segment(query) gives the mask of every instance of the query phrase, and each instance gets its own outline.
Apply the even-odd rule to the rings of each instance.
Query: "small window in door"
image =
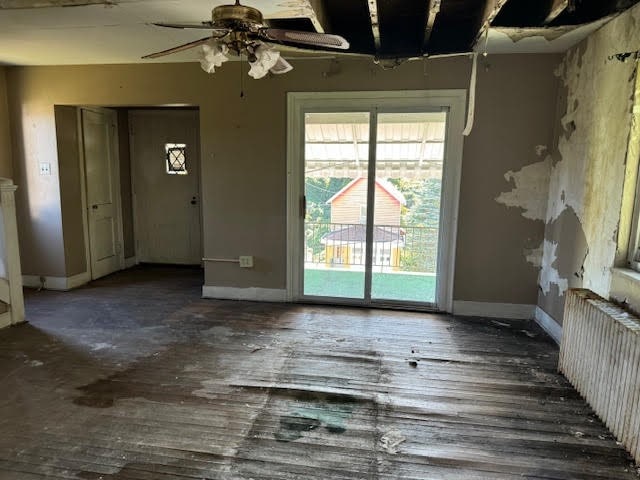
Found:
[[[186,144],[169,143],[165,144],[166,160],[166,170],[167,174],[187,175],[188,173],[186,166]]]

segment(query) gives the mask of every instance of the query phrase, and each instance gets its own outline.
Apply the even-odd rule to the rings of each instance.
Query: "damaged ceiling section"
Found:
[[[321,9],[327,31],[342,35],[351,42],[351,52],[370,55],[382,59],[445,55],[484,49],[483,41],[490,31],[510,30],[509,34],[514,37],[511,42],[531,36],[541,36],[549,42],[581,28],[586,33],[567,37],[574,44],[614,15],[621,13],[638,2],[638,0],[453,0],[362,0],[346,2],[342,0],[317,0],[314,8]],[[564,51],[571,46],[561,41]],[[585,29],[584,25],[593,25],[592,29]]]
[[[634,5],[640,0],[351,0],[282,0],[271,2],[263,0],[243,0],[243,4],[262,10],[268,24],[272,27],[332,33],[344,36],[351,46],[347,53],[372,56],[381,60],[396,60],[482,51],[490,53],[514,53],[513,44],[543,52],[550,44],[557,51],[565,51],[612,17]],[[110,27],[119,26],[117,13],[120,9],[130,19],[132,14],[146,22],[175,20],[179,12],[184,21],[204,21],[213,7],[234,2],[230,0],[194,0],[186,3],[167,0],[0,0],[0,10],[48,9],[78,10],[102,7],[112,10],[107,14]],[[145,13],[153,12],[159,18],[145,18]],[[531,37],[537,39],[533,46],[528,41]],[[163,18],[163,12],[170,18]]]
[[[367,54],[382,59],[445,55],[483,50],[489,31],[508,36],[510,44],[531,37],[540,37],[547,43],[552,43],[563,37],[563,41],[557,42],[558,48],[567,49],[615,15],[636,4],[639,0],[537,0],[362,0],[345,2],[341,0],[317,0],[314,8],[321,10],[327,30],[344,36],[350,40],[352,53]],[[490,52],[501,47],[501,42],[491,42],[486,47]]]

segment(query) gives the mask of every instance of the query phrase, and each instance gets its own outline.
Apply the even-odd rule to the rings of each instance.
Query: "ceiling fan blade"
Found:
[[[269,70],[270,72],[277,75],[286,73],[292,70],[293,66],[286,60],[280,55],[278,58],[278,60],[274,66]]]
[[[207,42],[213,37],[208,36],[207,37],[178,46],[169,49],[143,56],[142,59],[152,59],[164,56],[182,51],[196,47],[203,44]]]
[[[266,41],[284,42],[289,44],[301,46],[306,45],[326,48],[341,49],[345,50],[349,48],[349,42],[341,36],[337,35],[303,31],[269,28],[264,28],[259,31],[259,35]]]
[[[167,28],[182,29],[202,29],[216,31],[227,34],[229,31],[228,29],[215,27],[211,21],[204,21],[206,22],[188,23],[170,23],[158,22],[152,23],[153,25]]]

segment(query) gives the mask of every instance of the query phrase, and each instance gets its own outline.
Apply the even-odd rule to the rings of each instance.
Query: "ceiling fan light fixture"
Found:
[[[277,75],[286,73],[290,72],[293,68],[293,66],[286,60],[281,56],[278,59],[277,63],[270,69],[270,72]]]
[[[200,62],[203,70],[208,73],[214,73],[216,67],[221,67],[223,63],[229,60],[228,54],[229,50],[227,45],[214,39],[213,39],[202,45]]]
[[[248,73],[252,78],[257,79],[262,78],[277,64],[280,57],[280,52],[273,48],[263,43],[258,43],[256,47],[250,45],[249,49],[255,58],[255,60],[250,62],[251,67]]]
[[[228,53],[241,58],[245,55],[250,65],[249,75],[255,79],[262,78],[270,72],[274,74],[285,74],[294,68],[281,56],[280,52],[269,44],[273,43],[303,49],[324,49],[345,50],[349,49],[349,42],[339,35],[323,33],[272,28],[265,25],[262,14],[258,9],[240,4],[240,0],[235,0],[235,4],[219,5],[212,12],[212,20],[198,23],[153,23],[157,26],[169,28],[188,29],[207,29],[211,31],[211,38],[203,38],[144,56],[143,58],[157,58],[201,46],[200,61],[202,69],[208,73],[214,73],[216,68],[229,60]]]

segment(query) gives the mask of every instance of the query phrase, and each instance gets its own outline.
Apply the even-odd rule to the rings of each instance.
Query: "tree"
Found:
[[[329,178],[305,178],[305,192],[307,212],[307,222],[330,222],[330,206],[326,202],[349,183],[353,179],[347,178],[327,177]]]
[[[417,226],[421,226],[429,228],[439,228],[440,207],[441,199],[441,179],[424,179],[415,193],[415,203],[408,209],[404,219],[405,225]]]
[[[401,224],[405,229],[405,246],[402,251],[400,259],[400,268],[405,271],[436,272],[437,249],[441,196],[441,179],[410,180],[400,179],[390,179],[391,183],[402,192],[406,200],[406,208],[402,209]]]

